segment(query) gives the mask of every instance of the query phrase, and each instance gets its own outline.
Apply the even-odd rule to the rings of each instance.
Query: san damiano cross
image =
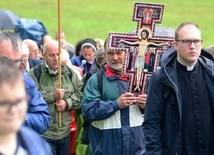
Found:
[[[147,93],[148,83],[149,85],[149,79],[152,73],[160,67],[160,61],[161,55],[169,49],[174,38],[173,37],[159,36],[154,36],[155,24],[160,22],[161,24],[164,7],[164,5],[159,4],[139,3],[135,3],[134,8],[133,21],[137,21],[137,26],[136,33],[109,33],[109,43],[108,50],[121,50],[126,52],[126,57],[124,65],[123,74],[129,76],[130,83],[129,86],[129,91],[133,93],[137,96],[143,93]]]

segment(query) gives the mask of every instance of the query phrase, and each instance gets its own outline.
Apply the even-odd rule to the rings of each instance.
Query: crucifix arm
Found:
[[[138,45],[140,43],[138,42],[132,42],[126,41],[122,39],[118,42],[123,43],[130,45]]]
[[[150,45],[160,46],[165,45],[171,45],[167,42],[165,42],[163,43],[158,44],[154,43],[150,43]]]

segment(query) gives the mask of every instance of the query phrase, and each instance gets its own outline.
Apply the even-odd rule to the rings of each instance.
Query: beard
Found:
[[[116,72],[122,72],[123,70],[123,63],[121,61],[113,62],[109,62],[107,59],[107,63],[112,70]]]

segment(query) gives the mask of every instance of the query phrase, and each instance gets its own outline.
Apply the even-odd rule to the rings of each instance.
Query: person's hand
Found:
[[[139,105],[139,106],[141,109],[145,109],[146,104],[147,96],[146,94],[141,94],[137,97],[136,98],[136,104]]]
[[[167,42],[164,44],[169,46],[172,45],[168,42]]]
[[[125,93],[119,96],[119,98],[117,100],[118,104],[120,108],[121,109],[133,104],[135,101],[136,103],[136,98],[133,93],[128,92],[126,93]]]
[[[59,100],[55,103],[57,111],[59,112],[63,112],[67,107],[67,102],[66,101],[62,99],[63,100]]]
[[[63,89],[59,89],[59,83],[55,89],[54,89],[53,93],[55,100],[59,100],[63,98],[65,93],[65,90]]]

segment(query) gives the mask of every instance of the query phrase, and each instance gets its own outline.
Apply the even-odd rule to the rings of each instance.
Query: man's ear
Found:
[[[178,42],[174,41],[173,42],[173,46],[175,49],[176,50],[177,50],[177,46]]]

